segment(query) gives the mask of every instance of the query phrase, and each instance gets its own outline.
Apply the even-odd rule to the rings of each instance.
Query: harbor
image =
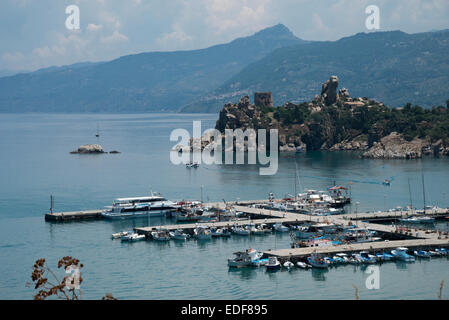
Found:
[[[337,254],[353,256],[361,252],[369,252],[373,255],[402,248],[413,251],[434,250],[446,250],[449,246],[449,234],[416,226],[396,224],[401,221],[411,221],[408,219],[426,219],[447,221],[449,214],[448,209],[440,208],[430,208],[418,214],[418,210],[398,208],[383,212],[360,212],[321,216],[288,211],[286,204],[289,200],[275,199],[271,193],[268,200],[253,200],[229,202],[216,202],[204,203],[192,201],[176,202],[196,208],[213,208],[218,212],[226,212],[230,210],[236,214],[234,218],[225,221],[213,220],[209,222],[181,223],[152,226],[135,227],[131,233],[123,232],[113,235],[113,238],[122,238],[122,241],[133,241],[150,239],[167,241],[171,239],[180,240],[186,240],[191,237],[201,240],[211,240],[212,234],[198,238],[197,230],[224,230],[230,235],[250,235],[264,227],[270,232],[290,232],[293,241],[290,248],[260,250],[260,254],[265,264],[268,263],[270,257],[274,257],[278,260],[280,265],[301,264],[306,262],[312,256],[320,255],[327,256]],[[376,238],[368,238],[365,233],[366,240],[360,243],[356,242],[336,243],[328,244],[300,241],[295,244],[295,231],[305,226],[314,226],[328,229],[332,226],[346,230],[354,228],[363,232],[367,230],[380,236]],[[47,213],[45,217],[46,221],[72,221],[88,219],[103,219],[102,210],[87,210],[89,211]],[[173,211],[166,211],[167,217],[172,217]],[[391,222],[391,224],[382,224],[378,222]],[[240,228],[244,233],[234,231]],[[326,231],[320,235],[327,236]],[[162,196],[159,200],[166,201]],[[141,198],[131,198],[135,201]],[[178,233],[178,239],[173,233]],[[220,237],[221,233],[213,236]]]

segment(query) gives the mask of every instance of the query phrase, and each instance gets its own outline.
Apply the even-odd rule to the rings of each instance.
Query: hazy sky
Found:
[[[33,70],[48,66],[69,64],[82,61],[99,61],[110,60],[126,54],[148,51],[159,51],[201,48],[230,41],[237,37],[249,35],[263,28],[282,22],[298,37],[309,40],[334,40],[359,32],[369,32],[365,27],[366,16],[365,9],[368,5],[377,5],[380,9],[380,31],[391,30],[401,30],[412,33],[449,28],[449,0],[0,0],[0,70]],[[65,28],[66,6],[76,4],[80,10],[80,29],[72,31]]]

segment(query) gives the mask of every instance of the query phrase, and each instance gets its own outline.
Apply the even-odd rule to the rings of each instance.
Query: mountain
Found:
[[[449,29],[436,32],[409,34],[398,31],[366,33],[361,33],[335,41],[315,42],[278,49],[264,58],[247,66],[215,90],[183,108],[183,112],[218,112],[225,102],[235,102],[244,94],[252,95],[256,91],[272,91],[275,105],[282,105],[285,101],[298,102],[312,99],[321,87],[321,83],[333,74],[338,75],[342,86],[350,89],[350,95],[375,98],[393,107],[410,102],[426,107],[434,105],[444,105],[449,95]]]
[[[262,58],[278,48],[306,42],[296,37],[284,25],[280,24],[258,32],[251,36],[237,39],[229,43],[198,50],[169,52],[151,52],[125,56],[109,62],[97,63],[84,63],[62,67],[52,67],[30,73],[0,78],[0,112],[130,112],[177,111],[180,107],[209,92],[237,73],[245,66]]]

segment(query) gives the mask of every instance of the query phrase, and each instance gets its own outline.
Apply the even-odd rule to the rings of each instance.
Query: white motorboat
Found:
[[[349,263],[349,258],[347,254],[345,253],[337,253],[334,258],[334,260],[335,260],[341,263]]]
[[[237,268],[244,267],[252,265],[252,261],[253,262],[260,259],[263,255],[263,253],[256,251],[258,250],[252,249],[250,248],[243,252],[236,252],[234,253],[235,257],[234,259],[228,259],[228,266]]]
[[[121,237],[121,241],[125,241],[132,242],[144,240],[146,239],[146,236],[144,235],[140,235],[136,233],[130,233],[126,235]]]
[[[289,270],[294,267],[294,264],[290,261],[286,261],[283,265],[283,267]]]
[[[113,204],[101,212],[104,219],[113,219],[132,218],[146,216],[163,216],[167,213],[176,209],[177,205],[173,202],[166,199],[159,194],[151,193],[150,196],[127,198],[118,198],[114,200]]]
[[[122,231],[124,232],[120,232],[112,234],[111,238],[114,239],[118,239],[124,236],[128,235],[129,232],[127,231]]]
[[[417,217],[412,217],[408,218],[400,219],[401,222],[406,223],[413,223],[417,224],[422,223],[434,223],[435,221],[435,219],[431,217],[419,216]]]
[[[277,258],[273,256],[268,258],[269,259],[267,265],[266,263],[266,267],[268,271],[272,271],[279,270],[281,267],[281,265]]]
[[[180,229],[178,229],[173,232],[169,232],[170,237],[175,240],[180,240],[184,241],[190,238],[190,235],[186,233],[185,233]]]

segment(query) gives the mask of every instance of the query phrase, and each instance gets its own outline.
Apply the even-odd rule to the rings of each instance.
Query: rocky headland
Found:
[[[449,155],[449,99],[447,107],[440,106],[426,109],[408,104],[400,108],[390,108],[381,102],[365,97],[351,97],[347,88],[338,89],[339,80],[337,76],[333,76],[322,84],[320,95],[316,95],[312,101],[295,104],[287,101],[283,106],[274,107],[271,92],[255,93],[254,104],[250,102],[249,96],[243,96],[238,103],[228,103],[221,109],[215,128],[224,133],[224,129],[277,129],[279,133],[279,152],[293,152],[299,149],[341,151],[360,151],[362,157],[371,158],[398,159],[410,159],[419,158],[423,155]]]

